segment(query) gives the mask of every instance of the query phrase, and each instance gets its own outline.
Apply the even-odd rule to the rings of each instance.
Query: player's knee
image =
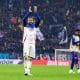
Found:
[[[28,60],[31,61],[32,61],[32,57],[29,57],[28,55]]]
[[[24,56],[24,60],[27,60],[29,58],[26,56]]]
[[[26,56],[25,55],[24,60],[32,61],[33,58],[28,56]]]

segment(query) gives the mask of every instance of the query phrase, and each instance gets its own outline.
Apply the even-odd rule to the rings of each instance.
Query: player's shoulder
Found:
[[[27,31],[29,29],[26,27],[24,27],[24,30]]]
[[[38,26],[37,28],[34,29],[37,31],[39,31],[40,30]]]
[[[72,38],[80,37],[78,35],[73,35]]]

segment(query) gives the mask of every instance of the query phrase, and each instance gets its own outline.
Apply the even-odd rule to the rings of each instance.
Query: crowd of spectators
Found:
[[[0,50],[1,54],[6,52],[9,53],[9,58],[22,58],[23,47],[22,42],[23,30],[22,23],[22,19],[25,12],[27,12],[30,5],[37,5],[38,7],[38,11],[42,19],[43,24],[40,25],[40,29],[42,32],[45,38],[45,40],[40,42],[41,41],[37,40],[36,49],[36,59],[40,59],[41,53],[44,57],[46,53],[47,57],[47,58],[54,59],[54,55],[56,47],[57,48],[69,48],[69,42],[72,34],[73,28],[76,24],[80,22],[80,0],[0,0]],[[65,25],[67,29],[66,28],[68,40],[67,42],[63,44],[59,44],[59,43],[61,40],[61,38],[59,38],[59,34],[63,29]],[[48,56],[49,54],[49,58]]]

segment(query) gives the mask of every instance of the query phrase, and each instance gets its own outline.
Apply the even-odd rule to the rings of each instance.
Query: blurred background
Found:
[[[39,27],[45,38],[45,39],[46,40],[42,41],[37,40],[36,49],[36,59],[39,60],[44,59],[53,60],[54,58],[55,53],[55,49],[68,49],[69,47],[70,40],[73,33],[75,27],[76,29],[77,25],[79,29],[80,25],[80,0],[0,0],[0,59],[23,59],[23,46],[22,42],[23,32],[22,19],[25,13],[26,12],[27,12],[30,5],[34,5],[38,6],[38,11],[41,17],[41,23]]]

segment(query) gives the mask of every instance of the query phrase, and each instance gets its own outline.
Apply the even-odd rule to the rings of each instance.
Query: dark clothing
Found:
[[[78,70],[79,69],[78,58],[78,52],[77,52],[73,50],[73,52],[71,52],[71,68],[72,70],[75,64]],[[72,44],[71,45],[75,47],[75,46],[78,47],[79,47],[80,41],[79,36],[74,34],[72,37],[72,41],[71,39],[72,43],[71,41]]]
[[[34,25],[33,27],[34,24],[36,28],[37,27],[38,27],[41,19],[40,18],[39,14],[37,13],[35,13],[29,12],[25,14],[23,18],[23,26],[27,27],[27,24],[29,28],[29,25],[30,25],[30,28],[32,26],[33,29]],[[29,23],[27,23],[28,16],[29,17],[31,17],[35,19],[35,23],[33,23],[33,25],[31,25]]]
[[[77,64],[78,64],[78,52],[71,52],[71,57],[72,63]]]
[[[79,69],[78,58],[78,52],[71,52],[71,62],[72,60],[71,65],[71,66],[72,71],[75,64],[78,70]]]

